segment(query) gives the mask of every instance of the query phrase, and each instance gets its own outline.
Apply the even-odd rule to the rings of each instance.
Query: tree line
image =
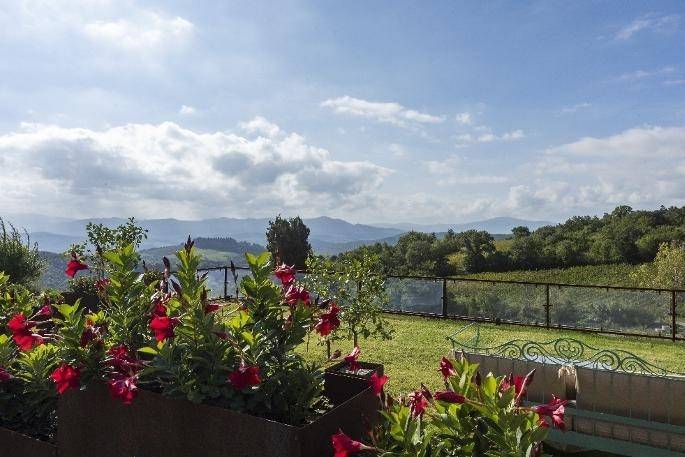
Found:
[[[514,227],[511,235],[498,249],[496,240],[489,232],[473,230],[457,233],[451,230],[443,234],[410,232],[402,236],[395,245],[380,243],[361,247],[338,255],[335,259],[358,258],[370,254],[380,257],[385,273],[405,275],[447,276],[487,271],[503,271],[525,269],[543,269],[598,264],[629,263],[639,263],[653,260],[661,244],[671,242],[685,242],[685,207],[662,207],[655,211],[635,210],[628,206],[619,206],[612,211],[601,216],[575,216],[560,224],[547,226],[531,231],[526,227]]]

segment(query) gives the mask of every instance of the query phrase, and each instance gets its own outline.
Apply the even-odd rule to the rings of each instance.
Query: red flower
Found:
[[[461,404],[465,402],[466,400],[464,396],[450,390],[446,391],[438,391],[434,392],[434,398],[437,400],[449,403],[456,403]]]
[[[279,279],[284,286],[289,285],[295,278],[296,272],[294,266],[288,266],[284,263],[276,268],[274,272],[275,276]]]
[[[11,318],[7,325],[12,332],[13,338],[18,347],[23,351],[29,350],[36,346],[43,344],[43,337],[38,334],[32,333],[30,329],[36,326],[36,322],[28,320],[26,318],[22,313],[18,313]]]
[[[519,404],[521,399],[527,395],[527,387],[532,383],[535,372],[535,368],[524,377],[522,376],[514,376],[511,374],[503,380],[500,386],[500,391],[503,392],[509,389],[513,386],[515,389],[515,395],[516,403]]]
[[[260,376],[260,370],[258,366],[254,365],[249,366],[242,364],[235,370],[229,374],[229,380],[235,390],[241,390],[249,386],[254,386],[260,384],[261,381]]]
[[[52,307],[48,304],[43,306],[42,306],[36,314],[35,317],[48,316],[52,316]]]
[[[141,367],[141,363],[133,358],[130,354],[126,346],[122,344],[112,347],[107,352],[108,357],[105,361],[105,363],[113,368],[115,372],[121,376],[125,374],[133,374]]]
[[[413,391],[409,396],[409,403],[411,414],[413,418],[421,417],[429,404],[423,393],[420,391]]]
[[[87,265],[79,261],[77,257],[76,253],[72,252],[71,256],[72,258],[68,263],[65,272],[69,278],[73,278],[78,271],[84,270],[89,268]]]
[[[361,367],[357,360],[360,354],[360,348],[357,346],[355,346],[351,353],[347,355],[344,359],[348,366],[348,370],[354,372],[358,371]]]
[[[8,373],[4,367],[0,366],[0,382],[8,381],[9,380],[13,378],[13,377],[9,372]]]
[[[450,361],[450,360],[443,356],[440,363],[440,367],[438,371],[440,371],[445,379],[447,379],[451,376],[453,376],[457,373],[454,369],[453,365]]]
[[[205,304],[204,311],[206,314],[215,312],[220,309],[221,305],[218,303],[210,303],[206,305]]]
[[[340,326],[340,320],[338,316],[340,309],[334,302],[327,313],[323,313],[315,325],[315,330],[322,336],[326,336],[336,329]]]
[[[565,430],[564,417],[566,403],[567,405],[567,400],[562,400],[554,395],[552,395],[552,400],[546,404],[536,406],[534,409],[536,413],[543,417],[550,417],[554,426],[562,430]],[[541,421],[541,425],[544,427],[548,426],[546,422]]]
[[[332,436],[332,443],[335,451],[334,457],[347,457],[351,453],[356,453],[365,450],[373,449],[357,441],[353,440],[349,437],[340,429],[339,432]]]
[[[137,379],[135,375],[128,377],[122,377],[108,381],[108,389],[112,398],[121,400],[125,404],[131,404],[133,400],[137,395],[137,387],[136,383]]]
[[[373,389],[375,395],[380,395],[383,389],[383,387],[387,382],[389,378],[385,375],[379,376],[377,372],[374,372],[369,380],[369,384]]]
[[[63,394],[67,390],[71,388],[78,389],[80,377],[80,372],[79,368],[74,367],[63,362],[59,367],[55,369],[51,375],[52,380],[56,383],[56,387],[59,394]]]
[[[154,331],[156,338],[158,342],[164,341],[165,339],[170,338],[174,336],[174,328],[179,322],[179,318],[173,318],[166,316],[154,316],[150,323],[150,329]]]
[[[284,297],[286,303],[292,306],[296,305],[299,302],[301,302],[305,305],[309,306],[310,302],[310,296],[308,291],[302,286],[298,286],[292,283],[285,292]]]

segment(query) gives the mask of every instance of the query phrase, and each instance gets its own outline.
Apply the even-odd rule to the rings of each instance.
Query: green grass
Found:
[[[464,322],[405,316],[389,316],[388,318],[395,330],[394,339],[387,341],[370,339],[360,341],[361,353],[360,360],[384,363],[386,374],[391,378],[387,388],[394,393],[405,393],[420,386],[422,382],[432,388],[440,387],[441,380],[437,370],[440,358],[452,348],[446,337],[468,323]],[[564,336],[581,340],[594,347],[606,349],[622,349],[633,353],[658,366],[677,372],[685,373],[685,343],[635,338],[589,334],[578,332],[551,330],[502,325],[498,326],[482,324],[481,331],[481,340],[483,344],[492,345],[509,341],[517,338],[536,341],[547,341]],[[305,345],[298,349],[309,361],[324,364],[326,360],[324,347],[316,345],[313,337],[307,349]],[[332,346],[334,351],[337,347],[345,354],[351,350],[352,344],[347,341],[335,341]]]
[[[466,275],[464,277],[498,280],[510,280],[540,282],[549,282],[590,285],[639,286],[630,276],[638,267],[637,265],[623,264],[610,264],[608,265],[593,265],[564,268],[537,270],[523,270],[504,272],[489,272]]]

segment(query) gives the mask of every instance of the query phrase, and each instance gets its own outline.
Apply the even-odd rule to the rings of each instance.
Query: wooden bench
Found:
[[[499,376],[511,373],[522,375],[536,368],[535,379],[528,392],[527,401],[534,403],[548,402],[553,394],[572,401],[566,409],[567,431],[551,430],[547,441],[566,451],[585,449],[637,457],[666,457],[685,456],[685,377],[656,366],[627,351],[594,348],[580,341],[566,338],[543,342],[515,340],[500,345],[490,346],[481,344],[478,324],[470,324],[449,337],[454,353],[463,352],[469,360],[479,364],[482,372],[492,372]],[[476,335],[469,339],[467,330]]]

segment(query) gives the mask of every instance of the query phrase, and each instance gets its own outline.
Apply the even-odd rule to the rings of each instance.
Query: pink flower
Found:
[[[130,375],[134,373],[141,367],[141,363],[133,358],[125,345],[122,344],[112,347],[107,351],[107,357],[104,362],[107,365],[111,366],[118,376],[123,376],[125,373]]]
[[[335,451],[334,457],[346,457],[351,454],[357,453],[364,450],[370,450],[371,448],[357,441],[353,440],[343,432],[340,429],[339,432],[332,436],[332,443]]]
[[[52,316],[52,309],[51,305],[47,304],[47,305],[42,306],[36,314],[35,316],[37,317],[48,316]]]
[[[457,373],[454,369],[453,365],[450,360],[443,356],[440,363],[440,367],[438,371],[440,371],[445,379],[447,379],[451,376],[453,376]]]
[[[101,278],[103,279],[99,279],[95,282],[95,286],[98,292],[103,293],[107,288],[110,284],[110,280],[107,278]]]
[[[166,316],[154,316],[150,323],[150,329],[154,331],[156,339],[159,342],[163,341],[174,336],[174,327],[178,325],[180,321],[178,318],[173,318]]]
[[[466,400],[464,396],[450,390],[446,391],[438,391],[434,392],[434,396],[435,400],[437,400],[449,403],[456,403],[461,404],[465,402]]]
[[[416,418],[421,417],[429,404],[423,393],[420,391],[413,391],[409,396],[409,404],[412,418]]]
[[[340,309],[335,303],[332,303],[330,308],[328,312],[321,315],[314,328],[320,335],[325,337],[335,330],[340,326],[340,320],[338,316]]]
[[[500,391],[503,392],[509,389],[513,386],[515,390],[515,400],[518,405],[523,397],[524,398],[527,394],[527,387],[532,383],[536,369],[532,369],[525,377],[521,376],[514,376],[511,374],[503,380],[500,386]]]
[[[553,426],[565,431],[564,415],[565,413],[565,405],[567,404],[567,400],[562,400],[552,394],[552,400],[546,404],[536,406],[534,409],[536,413],[543,417],[547,417],[551,418]],[[544,427],[548,426],[544,420],[540,423]]]
[[[235,390],[242,390],[249,386],[254,386],[260,384],[261,381],[260,376],[260,370],[258,366],[254,365],[249,366],[242,363],[236,370],[235,370],[229,374],[229,380]]]
[[[13,377],[9,372],[8,373],[4,367],[0,366],[0,382],[8,381],[9,380],[13,378]]]
[[[385,375],[379,376],[377,372],[374,372],[369,380],[369,384],[373,389],[374,395],[380,395],[383,389],[383,387],[387,382],[389,378]]]
[[[133,400],[137,395],[137,386],[136,384],[137,380],[136,376],[132,376],[128,377],[122,377],[108,381],[107,385],[112,398],[121,400],[125,404],[131,404]]]
[[[56,387],[59,394],[63,394],[67,390],[71,388],[78,389],[80,377],[80,372],[79,368],[74,367],[63,362],[59,367],[55,369],[51,375],[52,380],[56,383]]]
[[[276,268],[274,272],[275,276],[279,279],[284,286],[289,285],[295,278],[296,271],[294,266],[288,266],[284,263]]]
[[[351,353],[344,357],[345,362],[347,362],[349,371],[354,372],[358,371],[362,366],[358,363],[358,359],[360,354],[360,348],[357,346],[355,346]]]
[[[294,284],[290,284],[286,291],[285,290],[284,298],[287,304],[294,306],[299,302],[301,302],[308,307],[310,303],[310,296],[308,291],[302,286],[298,286]]]
[[[78,271],[84,270],[89,268],[87,265],[79,261],[75,252],[72,252],[71,256],[71,260],[69,261],[65,270],[66,275],[70,278],[73,278]]]

